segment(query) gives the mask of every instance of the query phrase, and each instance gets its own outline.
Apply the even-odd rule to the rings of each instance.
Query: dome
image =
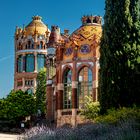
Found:
[[[25,28],[27,35],[33,35],[35,31],[36,30],[38,34],[44,35],[48,29],[48,27],[43,23],[41,19],[43,18],[39,16],[33,16],[32,19],[33,19]]]
[[[94,16],[90,15],[92,16],[84,16],[81,18],[82,22],[82,26],[72,33],[70,37],[70,40],[75,43],[75,44],[79,46],[86,42],[89,44],[94,44],[92,43],[96,41],[98,42],[100,40],[102,32],[101,17],[99,16]]]
[[[71,34],[70,39],[74,41],[72,42],[76,42],[74,43],[79,46],[80,45],[84,43],[82,42],[89,42],[87,43],[92,44],[94,40],[100,40],[101,35],[102,33],[102,29],[101,24],[99,25],[92,23],[94,24],[91,24],[83,25]]]

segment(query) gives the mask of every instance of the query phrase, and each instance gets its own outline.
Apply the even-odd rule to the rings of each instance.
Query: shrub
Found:
[[[99,115],[100,110],[100,106],[99,102],[93,102],[93,100],[91,96],[85,96],[85,100],[84,98],[85,103],[83,104],[85,104],[84,109],[81,110],[81,115],[82,115],[86,116],[84,117],[88,119],[93,119]]]
[[[140,117],[140,109],[135,107],[133,108],[128,108],[124,107],[116,110],[114,109],[110,109],[106,112],[108,113],[102,116],[98,116],[95,120],[97,122],[112,124],[116,124],[120,121],[132,119],[137,120],[139,121]]]

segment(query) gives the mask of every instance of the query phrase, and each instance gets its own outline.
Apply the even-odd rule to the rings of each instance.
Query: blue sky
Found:
[[[72,32],[78,28],[81,24],[80,18],[84,15],[90,14],[103,16],[104,14],[105,0],[2,0],[0,3],[0,98],[5,97],[13,89],[14,79],[14,35],[15,27],[18,26],[23,26],[23,24],[27,25],[31,20],[31,16],[38,15],[42,16],[44,23],[48,24],[49,28],[51,28],[51,25],[58,25],[61,29],[61,33],[65,29],[69,29],[71,33]]]

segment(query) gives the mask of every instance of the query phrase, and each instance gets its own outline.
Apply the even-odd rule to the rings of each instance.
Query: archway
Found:
[[[92,96],[92,73],[91,69],[86,66],[81,69],[80,70],[78,74],[78,95],[77,93],[78,97],[78,105],[79,109],[83,109],[84,107],[84,102],[85,96]]]
[[[67,68],[64,72],[63,79],[64,86],[63,99],[63,107],[64,109],[68,109],[72,108],[72,73],[71,69]]]

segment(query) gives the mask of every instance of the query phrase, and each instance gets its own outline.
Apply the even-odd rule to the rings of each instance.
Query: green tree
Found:
[[[9,95],[8,94],[7,98],[3,99],[0,100],[0,119],[16,121],[20,121],[20,120],[25,118],[26,116],[30,116],[34,114],[36,110],[36,105],[34,97],[26,92],[24,92],[20,90],[18,91],[11,91]]]
[[[118,1],[110,0],[106,0],[105,14],[104,19],[103,33],[101,41],[100,52],[101,55],[100,60],[99,83],[99,99],[101,107],[102,112],[106,111],[106,109],[114,107],[117,108],[121,106],[130,106],[133,104],[140,104],[140,99],[138,95],[140,93],[138,87],[140,70],[139,72],[140,64],[140,24],[139,7],[138,0],[116,0]]]
[[[46,69],[44,68],[42,69],[41,69],[37,76],[37,83],[36,96],[36,100],[37,110],[38,110],[42,111],[40,112],[44,114],[46,109]]]

